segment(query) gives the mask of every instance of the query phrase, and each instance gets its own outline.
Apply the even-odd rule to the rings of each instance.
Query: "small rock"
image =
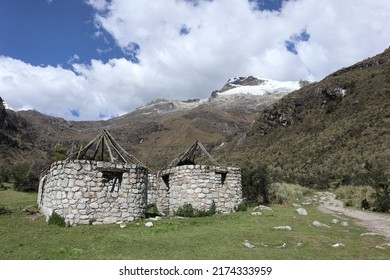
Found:
[[[345,247],[346,246],[342,243],[335,243],[337,244],[333,244],[332,247],[335,248],[341,247]]]
[[[152,222],[147,222],[146,224],[145,222],[145,227],[149,227],[149,228],[154,226]]]
[[[308,200],[304,202],[303,201],[302,205],[311,205],[312,204],[312,200]]]
[[[275,230],[283,230],[290,231],[293,229],[289,226],[277,226],[272,228]]]
[[[311,224],[313,224],[313,226],[317,227],[321,227],[330,228],[328,225],[321,223],[317,221],[315,221]]]
[[[252,217],[253,216],[262,215],[262,213],[260,212],[251,212]]]
[[[281,244],[283,245],[277,246],[275,247],[277,248],[286,248],[287,246],[287,244],[285,243]]]
[[[383,249],[381,250],[387,249],[381,246],[378,245],[374,248],[379,249]]]
[[[298,244],[297,242],[297,247],[299,247],[303,245],[302,241],[301,243],[300,241]]]
[[[258,206],[253,209],[254,211],[258,209],[263,210],[272,211],[272,208],[269,207],[264,205],[260,205]]]
[[[297,211],[299,215],[307,216],[308,215],[307,211],[303,208],[299,208],[295,211]]]
[[[245,240],[243,243],[245,247],[250,248],[255,248],[255,245],[251,244],[248,240]]]
[[[343,221],[342,223],[341,221],[341,226],[347,227],[348,225],[349,227],[349,223],[347,221]]]
[[[158,216],[150,218],[149,219],[149,220],[158,221],[162,219],[162,217]]]
[[[125,222],[120,222],[119,224],[120,228],[126,228],[127,227]]]
[[[361,237],[364,236],[379,236],[380,234],[372,232],[366,232],[368,233],[363,233],[360,235]]]
[[[292,206],[295,207],[301,207],[301,204],[299,204],[293,203]]]
[[[380,246],[390,247],[390,241],[389,243],[385,243]]]
[[[337,219],[332,219],[331,223],[334,224],[338,224],[339,222],[339,220]]]

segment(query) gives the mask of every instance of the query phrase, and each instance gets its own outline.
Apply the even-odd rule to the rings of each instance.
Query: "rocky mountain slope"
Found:
[[[284,180],[297,181],[309,185],[325,186],[358,182],[366,173],[368,168],[375,166],[389,171],[390,143],[390,48],[381,54],[335,72],[318,83],[313,83],[299,90],[287,95],[261,113],[244,137],[235,141],[221,157],[226,161],[235,162],[242,162],[249,161],[256,164],[260,163],[269,166],[274,176]]]
[[[36,160],[35,152],[39,152],[47,162],[50,162],[50,150],[57,145],[63,146],[69,149],[73,146],[86,143],[96,135],[103,128],[107,128],[123,146],[127,150],[135,155],[152,169],[158,169],[165,165],[198,139],[211,149],[231,140],[238,135],[245,133],[254,119],[262,109],[275,102],[284,95],[300,86],[298,82],[277,88],[280,82],[252,77],[231,79],[218,91],[213,92],[209,99],[177,100],[158,99],[126,115],[106,121],[87,122],[70,122],[63,119],[47,116],[35,111],[25,111],[15,112],[11,110],[2,110],[8,118],[14,118],[15,122],[21,122],[26,125],[16,128],[14,135],[22,135],[29,131],[28,145],[32,148],[20,157],[7,148],[3,147],[3,156],[0,160],[0,164],[17,161],[21,158],[33,161]],[[234,87],[235,93],[226,94],[228,87]],[[21,138],[18,143],[24,143]],[[30,157],[29,152],[35,156]]]

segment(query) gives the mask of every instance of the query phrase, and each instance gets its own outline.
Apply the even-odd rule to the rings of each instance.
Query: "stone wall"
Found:
[[[194,208],[208,210],[214,201],[216,205],[217,211],[226,212],[234,211],[234,207],[242,201],[241,174],[241,169],[232,167],[222,168],[213,166],[197,165],[184,165],[167,169],[161,172],[158,177],[157,206],[160,212],[167,213],[172,213],[185,203],[191,203]]]
[[[48,173],[41,178],[38,195],[38,205],[47,218],[51,215],[54,211],[65,218],[66,223],[72,224],[90,224],[113,223],[121,221],[131,221],[141,218],[145,215],[147,199],[147,192],[148,172],[146,168],[137,165],[123,164],[116,164],[108,162],[80,160],[74,160],[70,161],[59,161],[52,164]]]

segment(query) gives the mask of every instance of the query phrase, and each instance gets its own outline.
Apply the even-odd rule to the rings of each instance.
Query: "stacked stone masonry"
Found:
[[[232,167],[222,168],[213,166],[197,165],[184,165],[170,168],[161,172],[158,177],[158,184],[156,189],[157,193],[156,198],[156,203],[160,212],[173,214],[178,208],[186,203],[191,203],[194,208],[202,210],[208,210],[214,201],[216,205],[216,210],[220,212],[230,212],[234,211],[234,207],[238,205],[242,200],[241,175],[241,169]]]
[[[47,219],[55,212],[65,218],[66,223],[71,225],[82,224],[101,224],[131,221],[145,217],[147,204],[155,204],[161,213],[172,214],[181,206],[190,202],[195,209],[208,210],[214,201],[218,212],[232,212],[237,205],[242,201],[241,170],[233,167],[223,168],[213,166],[197,165],[186,165],[173,167],[157,173],[149,173],[145,167],[128,164],[116,164],[109,162],[81,160],[58,161],[52,164],[49,171],[41,178],[38,195],[38,204]]]
[[[71,225],[76,224],[92,224],[113,223],[121,221],[132,221],[144,217],[146,211],[147,195],[148,170],[142,166],[127,164],[116,164],[108,162],[81,160],[73,160],[71,161],[59,161],[52,164],[48,173],[41,178],[38,195],[38,203],[43,213],[48,218],[55,212],[65,218],[65,222]]]

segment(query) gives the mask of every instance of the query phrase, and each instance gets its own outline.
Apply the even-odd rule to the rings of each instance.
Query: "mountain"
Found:
[[[282,86],[284,82],[279,82],[250,76],[230,79],[221,89],[212,93],[209,99],[174,100],[158,99],[135,110],[123,116],[105,121],[86,121],[76,122],[47,116],[36,111],[21,111],[3,110],[4,116],[25,125],[17,127],[14,131],[12,140],[19,135],[29,135],[27,143],[23,143],[23,137],[19,137],[15,147],[17,152],[19,146],[25,144],[30,148],[18,158],[12,149],[2,148],[3,156],[0,160],[0,164],[9,163],[23,159],[35,161],[37,153],[42,155],[43,161],[50,162],[50,150],[59,145],[71,150],[71,146],[86,144],[104,128],[109,130],[113,135],[127,150],[135,155],[152,169],[160,169],[189,146],[197,139],[203,142],[209,149],[216,148],[231,140],[238,135],[245,133],[259,112],[289,92],[300,86],[298,82]],[[0,131],[9,136],[9,131],[0,127]],[[227,87],[234,87],[235,92],[227,92]]]
[[[231,162],[241,162],[241,166],[248,163],[268,165],[274,178],[322,187],[360,182],[370,168],[374,166],[389,171],[390,144],[390,48],[378,55],[337,71],[319,82],[310,84],[285,96],[261,113],[244,136],[225,148],[224,154],[220,156],[220,160]]]
[[[105,121],[77,122],[47,116],[35,111],[24,111],[16,112],[9,110],[0,102],[0,165],[8,164],[25,159],[32,161],[41,160],[50,163],[50,150],[58,144],[69,149],[75,145],[88,143],[103,128],[108,129],[122,146],[152,169],[157,170],[165,166],[190,146],[196,139],[200,140],[221,164],[245,167],[249,165],[267,165],[273,179],[295,182],[310,186],[326,187],[359,182],[369,168],[378,166],[389,171],[390,144],[390,48],[382,53],[335,72],[318,82],[280,82],[253,76],[229,79],[222,88],[211,93],[209,99],[177,100],[158,99],[123,116]]]

